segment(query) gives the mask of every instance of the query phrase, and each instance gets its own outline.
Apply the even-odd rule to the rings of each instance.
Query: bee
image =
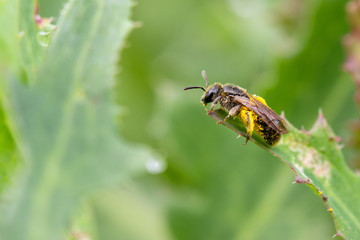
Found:
[[[209,103],[211,103],[210,113],[214,110],[215,106],[219,103],[221,107],[227,111],[228,115],[222,120],[217,122],[218,124],[224,122],[230,118],[231,116],[235,118],[238,117],[244,123],[247,132],[245,145],[255,131],[268,145],[272,146],[276,145],[280,140],[282,134],[288,133],[285,122],[279,115],[268,106],[263,98],[259,96],[249,94],[246,90],[238,86],[231,84],[227,84],[223,85],[219,83],[215,83],[208,87],[208,80],[204,70],[202,73],[203,77],[206,82],[206,87],[197,86],[184,88],[184,90],[197,89],[202,89],[204,92],[201,101],[205,107]]]

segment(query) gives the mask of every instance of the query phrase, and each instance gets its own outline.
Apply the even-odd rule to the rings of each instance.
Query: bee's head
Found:
[[[222,84],[216,83],[208,87],[208,80],[206,76],[205,71],[203,71],[202,74],[206,82],[206,88],[199,86],[190,87],[184,88],[184,90],[195,89],[201,89],[205,92],[201,100],[204,105],[204,106],[208,103],[212,102],[220,95],[223,90]]]
[[[216,83],[207,88],[203,96],[201,101],[203,102],[204,106],[208,103],[212,102],[222,93],[223,89],[222,85],[218,83]]]

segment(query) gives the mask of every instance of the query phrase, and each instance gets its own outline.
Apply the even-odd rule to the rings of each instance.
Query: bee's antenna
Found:
[[[206,80],[206,90],[208,87],[208,81],[205,70],[203,70],[202,73],[203,78]]]
[[[195,89],[203,89],[201,90],[206,91],[204,87],[198,86],[194,86],[192,87],[188,87],[184,88],[184,90]]]

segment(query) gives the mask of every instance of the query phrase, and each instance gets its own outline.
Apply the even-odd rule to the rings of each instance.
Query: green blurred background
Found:
[[[213,119],[209,118],[200,102],[202,92],[195,90],[184,93],[183,87],[205,84],[200,71],[206,70],[210,82],[235,83],[265,98],[270,106],[279,113],[283,110],[288,120],[299,128],[309,129],[315,121],[320,107],[337,134],[346,142],[350,135],[349,121],[357,116],[353,96],[354,88],[350,77],[342,71],[344,52],[341,41],[349,29],[345,14],[345,1],[335,0],[320,1],[276,0],[271,1],[259,0],[198,1],[188,0],[139,0],[134,10],[133,19],[140,27],[131,33],[122,54],[114,93],[122,111],[119,120],[119,134],[123,134],[128,140],[149,145],[159,152],[163,159],[154,159],[147,164],[149,172],[137,177],[116,188],[88,197],[73,224],[74,231],[90,233],[100,239],[237,239],[243,240],[298,239],[329,239],[336,233],[332,219],[320,199],[306,185],[292,184],[294,177],[289,167],[252,143],[243,146],[244,138],[237,139],[235,134],[222,126],[216,125]],[[58,16],[65,0],[39,0],[40,12],[43,17]],[[345,147],[344,151],[348,159],[352,158],[352,150]]]

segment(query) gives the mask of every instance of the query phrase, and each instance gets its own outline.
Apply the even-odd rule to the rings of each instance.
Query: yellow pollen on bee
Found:
[[[253,95],[253,97],[259,101],[267,106],[268,106],[264,98],[261,97],[256,95]]]
[[[242,105],[239,116],[243,123],[245,124],[247,132],[250,135],[248,136],[252,136],[252,134],[255,128],[255,120],[256,116],[254,113],[254,112],[243,106]]]
[[[327,210],[331,213],[334,211],[332,210],[334,209],[330,208]]]

